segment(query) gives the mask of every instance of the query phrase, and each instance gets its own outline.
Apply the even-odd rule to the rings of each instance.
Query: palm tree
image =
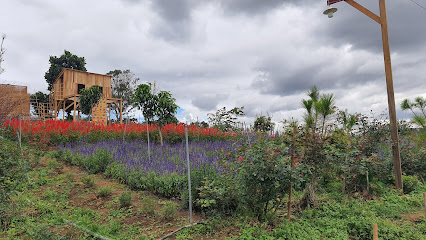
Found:
[[[302,102],[302,106],[306,109],[307,113],[304,117],[305,122],[306,126],[306,130],[313,129],[314,132],[317,124],[318,114],[318,113],[315,107],[315,106],[318,101],[320,97],[320,91],[318,87],[314,85],[307,91],[307,95],[311,98],[308,100],[303,99]]]
[[[302,102],[302,106],[306,109],[307,113],[305,114],[304,118],[306,125],[306,130],[311,129],[313,129],[315,125],[315,120],[313,116],[313,107],[314,103],[312,99],[311,100],[307,100],[303,99]]]
[[[335,107],[334,102],[335,104],[335,99],[333,94],[322,94],[318,102],[315,103],[315,105],[316,113],[322,117],[322,134],[324,134],[326,118],[335,112],[334,109]]]
[[[425,112],[426,104],[426,100],[422,97],[417,97],[414,102],[412,102],[408,99],[404,99],[401,103],[401,108],[403,111],[408,110],[410,110],[413,114],[412,122],[422,127],[423,128],[425,128],[426,124],[426,116]],[[416,109],[420,110],[421,114],[416,113],[415,109]]]

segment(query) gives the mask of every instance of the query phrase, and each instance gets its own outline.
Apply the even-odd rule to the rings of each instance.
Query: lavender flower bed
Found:
[[[148,157],[148,152],[147,143],[139,140],[129,141],[124,142],[119,140],[112,139],[100,141],[94,144],[83,142],[72,145],[68,143],[60,148],[69,150],[74,154],[79,154],[85,156],[91,156],[95,153],[97,149],[104,149],[111,153],[113,161],[121,165],[125,165],[127,171],[132,170],[136,170],[139,172],[154,172],[160,175],[168,175],[171,173],[176,173],[180,175],[186,174],[186,147],[185,143],[171,144],[164,144],[164,146],[154,143],[150,144],[150,160]],[[226,141],[217,142],[219,141],[211,142],[202,141],[200,142],[189,142],[191,170],[207,168],[216,170],[216,172],[222,172],[223,170],[220,163],[222,159],[222,152],[234,152],[237,147],[242,144]]]

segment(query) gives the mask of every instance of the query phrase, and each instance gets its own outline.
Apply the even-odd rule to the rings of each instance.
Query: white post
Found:
[[[188,182],[189,200],[189,212],[190,222],[191,226],[193,222],[192,215],[192,203],[191,186],[190,169],[189,153],[188,138],[188,134],[187,125],[185,125],[185,135],[186,143],[187,167]]]
[[[146,121],[147,123],[146,122],[147,126],[147,139],[148,153],[148,158],[150,162],[150,147],[149,134],[148,121]]]

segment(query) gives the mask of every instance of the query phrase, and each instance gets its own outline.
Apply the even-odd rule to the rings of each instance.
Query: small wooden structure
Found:
[[[0,84],[0,115],[2,118],[11,117],[16,117],[20,116],[25,117],[29,117],[30,113],[30,94],[27,93],[27,86],[23,86],[7,84]]]
[[[44,119],[49,118],[57,118],[60,110],[66,111],[70,108],[73,112],[73,118],[75,122],[80,114],[79,113],[79,91],[82,89],[86,89],[96,85],[100,86],[103,92],[102,97],[106,100],[110,119],[110,108],[113,103],[119,108],[120,114],[120,122],[122,122],[122,99],[112,97],[111,88],[111,76],[64,68],[58,76],[53,85],[49,98],[49,116],[44,116]]]

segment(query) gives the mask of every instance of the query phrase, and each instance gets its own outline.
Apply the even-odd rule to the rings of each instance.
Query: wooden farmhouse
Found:
[[[6,84],[0,84],[0,118],[3,119],[11,117],[15,118],[19,116],[24,117],[24,118],[29,117],[30,113],[30,94],[27,93],[27,86],[23,86]]]
[[[57,118],[60,110],[65,111],[69,110],[73,111],[73,118],[75,122],[79,115],[79,91],[82,89],[86,89],[92,86],[97,85],[101,87],[103,93],[102,98],[106,103],[110,120],[111,116],[110,110],[113,103],[118,107],[120,114],[120,122],[122,122],[122,99],[112,97],[111,88],[111,76],[64,68],[58,76],[53,85],[49,98],[50,111],[53,118]]]

